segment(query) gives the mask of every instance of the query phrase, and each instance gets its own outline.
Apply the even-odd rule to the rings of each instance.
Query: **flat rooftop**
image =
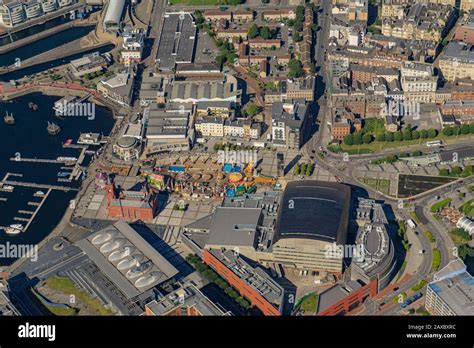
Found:
[[[214,303],[193,285],[186,285],[171,293],[158,301],[154,300],[146,305],[149,310],[156,316],[163,316],[169,314],[177,309],[183,308],[187,309],[192,308],[204,316],[217,316],[228,315],[228,313],[224,311]],[[187,311],[181,311],[179,315],[186,315]]]
[[[350,187],[343,184],[318,181],[292,181],[286,186],[278,219],[276,233],[276,240],[284,238],[316,239],[339,244],[345,243],[347,233],[351,195]]]
[[[163,24],[156,59],[159,69],[166,71],[170,71],[174,69],[177,63],[192,63],[194,54],[196,39],[196,27],[193,16],[187,12],[180,13],[165,13],[163,17]]]
[[[133,298],[175,276],[179,271],[144,239],[128,224],[122,221],[119,221],[114,224],[103,229],[76,243],[97,266],[121,291],[128,298]]]
[[[337,284],[327,290],[323,292],[319,295],[317,309],[317,313],[321,313],[334,304],[343,299],[353,292],[362,287],[360,283],[356,281],[350,281],[343,284]]]
[[[210,228],[209,237],[207,244],[213,246],[255,246],[257,237],[257,227],[260,223],[262,212],[262,208],[248,208],[218,207],[216,211]]]
[[[474,311],[474,277],[465,271],[454,276],[445,278],[439,281],[430,283],[428,287],[432,289],[457,315],[472,315]]]
[[[281,312],[284,298],[284,289],[277,283],[260,267],[254,267],[250,264],[242,257],[230,250],[223,251],[214,249],[208,251],[221,262],[230,270],[254,289],[271,304]]]

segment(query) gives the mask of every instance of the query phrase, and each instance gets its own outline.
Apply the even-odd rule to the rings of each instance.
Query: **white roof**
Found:
[[[109,3],[105,17],[104,22],[105,23],[115,23],[119,24],[124,8],[125,4],[125,0],[110,0]]]

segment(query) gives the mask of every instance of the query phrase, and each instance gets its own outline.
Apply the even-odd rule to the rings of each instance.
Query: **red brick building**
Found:
[[[153,220],[156,214],[158,203],[158,194],[154,193],[145,183],[141,191],[136,191],[118,190],[113,182],[106,185],[107,210],[109,217],[122,220],[136,220],[149,221]]]
[[[470,25],[462,24],[456,28],[455,33],[454,39],[457,40],[462,41],[468,44],[474,44],[474,26]]]
[[[343,315],[355,309],[368,297],[374,297],[377,293],[377,280],[372,280],[370,283],[359,287],[355,289],[359,283],[355,282],[350,282],[347,284],[342,285],[338,284],[320,294],[318,305],[318,316],[328,316]],[[329,303],[334,300],[336,301],[327,306],[326,297]],[[320,307],[324,305],[324,308]]]
[[[205,249],[203,252],[203,262],[211,267],[243,296],[251,302],[255,306],[262,311],[263,315],[274,316],[280,316],[281,312],[279,307],[283,305],[283,289],[268,276],[265,278],[265,273],[259,272],[254,269],[244,261],[235,255],[233,251],[229,250],[223,253],[219,250],[209,250]],[[260,292],[245,279],[234,273],[233,269],[236,269],[238,263],[245,265],[245,271],[253,273],[251,278],[260,277],[259,282],[265,281],[271,286],[266,288],[275,288],[275,299],[278,298],[278,300],[271,303],[269,299],[264,297]]]

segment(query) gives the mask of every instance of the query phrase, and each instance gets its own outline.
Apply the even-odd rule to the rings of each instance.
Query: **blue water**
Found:
[[[95,52],[104,53],[108,52],[115,47],[112,43],[111,45],[106,45],[99,48],[95,49],[88,50],[78,54],[76,54],[59,59],[44,63],[32,66],[9,73],[0,75],[0,81],[5,81],[16,80],[22,78],[26,76],[35,74],[63,65],[67,64],[73,60],[80,58],[87,54]]]
[[[6,66],[15,64],[17,58],[21,59],[22,61],[43,53],[85,36],[94,30],[95,26],[85,26],[83,27],[78,27],[65,30],[43,39],[24,46],[1,55],[0,58],[0,66]]]
[[[113,115],[108,109],[97,106],[95,120],[89,120],[85,117],[67,117],[61,120],[55,116],[52,107],[59,97],[44,96],[40,93],[35,93],[15,99],[11,102],[0,103],[0,137],[1,141],[0,152],[0,180],[4,177],[7,172],[24,174],[22,178],[11,177],[10,180],[78,187],[80,182],[70,183],[58,183],[57,174],[63,164],[54,164],[15,162],[9,160],[19,152],[22,158],[55,159],[60,156],[66,156],[79,157],[79,149],[63,149],[62,143],[71,138],[75,144],[81,132],[96,132],[108,135],[114,124]],[[61,219],[69,205],[69,201],[74,198],[76,191],[66,192],[53,190],[27,231],[17,236],[9,236],[0,230],[0,243],[7,241],[14,243],[36,244],[49,234]],[[17,186],[12,193],[0,192],[0,197],[8,198],[7,202],[0,201],[0,226],[8,226],[14,223],[27,223],[15,221],[13,217],[28,217],[19,213],[18,210],[27,210],[32,211],[36,208],[27,204],[31,201],[40,202],[32,195],[40,189],[21,187]],[[56,136],[51,136],[46,132],[47,121],[56,122],[61,128],[61,132]],[[2,121],[6,111],[14,114],[16,121],[15,125],[7,125]],[[40,109],[37,113],[32,111],[27,107],[30,100],[38,105]],[[12,260],[0,260],[0,264],[9,264]]]

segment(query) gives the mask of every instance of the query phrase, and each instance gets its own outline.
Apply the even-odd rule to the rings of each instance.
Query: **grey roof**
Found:
[[[78,242],[77,244],[109,279],[120,289],[127,298],[133,298],[163,282],[175,276],[179,271],[144,239],[128,224],[122,221],[119,221],[114,224],[101,230]],[[118,266],[121,262],[128,261],[131,257],[140,261],[130,267],[119,269]],[[111,261],[112,254],[126,250],[128,248],[130,255]],[[145,285],[141,286],[136,282],[147,276],[151,277],[149,282],[141,283]],[[111,247],[116,244],[120,246],[113,249],[107,249],[104,247]],[[103,238],[104,242],[99,243],[99,238]],[[141,269],[134,269],[139,266]],[[106,239],[107,235],[111,238]]]
[[[194,19],[190,13],[186,12],[180,13],[165,13],[163,17],[163,24],[156,59],[161,70],[170,71],[175,68],[176,63],[191,63],[193,60],[194,51],[195,47],[196,27]]]
[[[341,244],[345,243],[347,235],[348,224],[351,195],[351,191],[350,187],[343,184],[309,180],[303,181],[295,181],[287,184],[284,194],[281,208],[279,214],[275,241],[279,239],[286,238],[316,239]]]
[[[182,109],[174,109],[167,105],[161,108],[156,104],[152,104],[144,110],[144,118],[146,119],[147,131],[147,138],[160,137],[158,136],[170,138],[174,137],[185,138],[188,133],[188,123],[191,115],[192,105],[182,104],[181,103]]]
[[[254,267],[237,253],[231,250],[227,250],[223,251],[214,249],[209,251],[212,255],[218,259],[230,270],[249,285],[277,309],[281,312],[282,311],[284,296],[284,289],[276,282],[260,267]]]
[[[246,246],[255,247],[257,236],[257,226],[260,223],[262,208],[246,208],[218,207],[214,215],[214,218],[211,225],[208,245],[215,246]]]
[[[120,22],[121,18],[124,8],[126,0],[114,0],[109,2],[104,20],[105,25],[109,24],[118,25]]]
[[[230,313],[225,312],[214,303],[193,285],[187,284],[163,298],[157,301],[155,300],[146,305],[154,315],[161,316],[166,315],[172,311],[181,308],[195,308],[201,315],[208,316],[218,316],[227,315]],[[180,315],[184,315],[187,311],[182,311]]]
[[[474,277],[467,272],[466,267],[460,260],[454,260],[435,275],[435,279],[440,279],[442,280],[432,282],[427,286],[436,293],[453,312],[457,315],[472,315],[474,311]]]
[[[224,101],[199,101],[197,104],[197,109],[200,110],[204,110],[210,108],[227,108],[230,110],[232,107],[232,102],[223,100]]]
[[[276,122],[284,122],[289,128],[299,129],[302,125],[306,116],[307,112],[307,107],[304,102],[297,102],[293,104],[290,104],[282,102],[275,102],[272,106],[272,120]],[[286,106],[290,106],[294,106],[292,112],[289,112],[284,109]]]
[[[348,296],[352,292],[362,287],[360,283],[356,281],[350,281],[343,284],[337,284],[327,290],[323,292],[319,295],[317,309],[317,313],[321,313],[329,307],[334,304]]]
[[[450,41],[443,53],[441,54],[440,59],[452,59],[450,60],[456,59],[459,61],[465,61],[470,63],[474,63],[474,46],[472,45],[466,44],[462,42],[454,41]]]
[[[186,231],[187,230],[209,230],[212,224],[213,218],[213,214],[209,214],[209,215],[203,217],[185,226]]]

